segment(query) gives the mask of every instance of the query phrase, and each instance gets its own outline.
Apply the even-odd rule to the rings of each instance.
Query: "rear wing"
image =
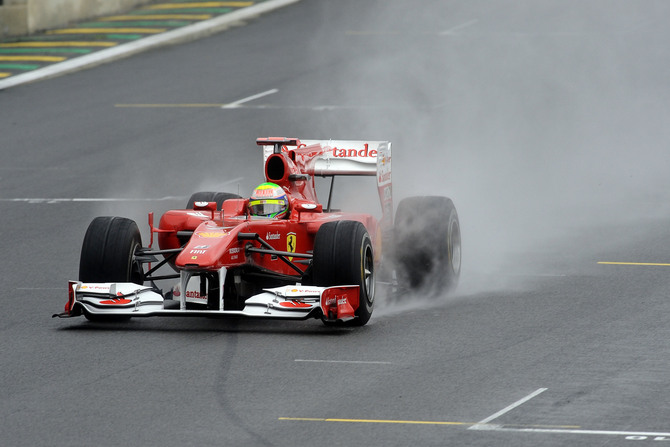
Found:
[[[301,142],[304,146],[298,148],[296,152],[296,161],[298,165],[303,164],[307,174],[321,176],[350,175],[375,175],[381,171],[390,173],[391,143],[386,141],[324,140],[302,140]],[[301,153],[306,155],[300,157]]]
[[[377,186],[383,213],[381,225],[383,229],[391,229],[393,221],[392,176],[392,164],[391,141],[341,140],[301,140],[294,138],[259,138],[256,143],[264,148],[264,164],[273,153],[286,153],[301,173],[313,176],[322,176],[326,177],[351,175],[376,176]]]
[[[299,140],[295,138],[258,138],[256,144],[264,146],[264,164],[270,155],[279,151],[290,154],[291,158],[303,173],[311,175],[324,176],[349,175],[375,175],[382,173],[390,177],[391,155],[391,143],[387,141],[331,140]]]

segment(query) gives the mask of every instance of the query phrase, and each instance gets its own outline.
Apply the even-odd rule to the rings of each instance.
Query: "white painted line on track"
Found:
[[[602,430],[574,429],[569,429],[533,428],[519,428],[505,427],[493,424],[468,427],[468,429],[510,432],[524,432],[566,434],[599,435],[618,436],[625,436],[634,440],[644,440],[636,438],[669,438],[667,439],[657,439],[660,440],[670,441],[670,432],[644,432],[624,431]]]
[[[374,110],[387,109],[391,108],[395,110],[399,110],[405,108],[404,106],[400,106],[394,105],[395,106],[372,105],[354,105],[350,106],[346,105],[316,105],[312,106],[290,105],[282,105],[263,104],[259,105],[243,105],[234,108],[265,109],[269,109],[273,110],[278,109],[304,110],[319,111],[319,112],[326,111],[351,110]],[[226,108],[225,106],[221,108]]]
[[[0,81],[0,90],[31,82],[54,77],[99,65],[163,46],[185,42],[193,40],[220,32],[238,23],[255,17],[261,14],[298,2],[300,0],[270,0],[247,7],[207,20],[117,46],[106,49],[51,65],[22,74],[13,76]]]
[[[490,426],[485,425],[514,409],[533,398],[547,390],[547,388],[540,388],[532,393],[508,406],[503,409],[484,419],[475,424],[468,429],[483,429],[480,425],[484,425],[484,429],[489,429]]]
[[[54,166],[32,167],[26,167],[8,166],[0,167],[0,171],[27,171],[36,170],[41,171],[60,170],[64,170],[71,169],[71,167],[61,166]]]
[[[502,275],[509,278],[526,278],[543,277],[547,277],[551,278],[556,277],[565,277],[569,276],[567,274],[557,273],[530,273],[522,274],[524,273],[521,273],[517,274],[512,274]]]
[[[293,361],[298,362],[321,363],[333,363],[356,364],[384,364],[388,365],[393,364],[392,362],[378,361],[358,361],[336,360],[324,360],[312,359],[314,360],[306,359],[296,359]]]
[[[475,19],[459,25],[438,33],[440,35],[455,35],[457,30],[458,31],[471,26],[477,23],[478,21],[479,20]]]
[[[264,92],[259,93],[233,102],[228,104],[223,105],[221,108],[224,109],[229,109],[236,108],[245,103],[276,93],[280,90],[276,89],[272,89]]]
[[[150,202],[159,201],[182,200],[186,197],[176,196],[167,196],[160,198],[0,198],[0,202],[19,202],[35,204],[40,204],[45,203],[50,204],[57,203],[80,202]]]
[[[67,287],[17,287],[16,290],[67,290]]]
[[[143,104],[139,103],[134,104],[128,103],[114,104],[118,108],[134,108],[143,109],[160,108],[164,109],[175,108],[209,108],[216,107],[229,110],[240,109],[275,110],[306,110],[322,112],[345,110],[387,110],[390,108],[397,110],[405,109],[405,106],[397,105],[390,106],[386,105],[315,105],[311,106],[299,105],[288,105],[264,104],[250,105],[246,103],[242,104],[240,101],[228,104],[184,103],[180,104],[176,103],[171,104],[167,103],[147,103]],[[243,99],[248,101],[248,98]]]

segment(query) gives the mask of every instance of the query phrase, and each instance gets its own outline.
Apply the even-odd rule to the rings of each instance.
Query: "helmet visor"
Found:
[[[287,210],[287,202],[283,199],[255,199],[249,201],[249,206],[250,214],[256,216],[275,217]]]

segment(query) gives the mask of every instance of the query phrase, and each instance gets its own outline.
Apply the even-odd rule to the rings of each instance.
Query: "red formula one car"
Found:
[[[383,141],[328,141],[279,138],[259,138],[256,143],[264,148],[266,183],[259,186],[249,199],[226,193],[202,192],[193,195],[185,209],[167,211],[161,218],[158,227],[154,225],[153,213],[148,214],[151,240],[147,247],[142,245],[139,229],[134,221],[119,217],[97,217],[89,226],[83,242],[78,281],[69,282],[69,298],[61,317],[84,316],[91,320],[118,320],[143,316],[236,316],[289,319],[319,318],[328,324],[365,325],[373,312],[376,278],[381,271],[413,287],[437,283],[443,288],[455,287],[460,271],[460,228],[454,204],[446,197],[416,197],[405,199],[399,204],[394,224],[391,170],[391,143]],[[354,214],[331,209],[332,183],[328,202],[325,206],[317,200],[314,176],[334,177],[342,175],[367,175],[375,177],[382,210],[379,221],[369,214]],[[172,279],[179,280],[165,293],[157,287],[156,281]],[[159,274],[158,270],[167,264],[177,273]]]

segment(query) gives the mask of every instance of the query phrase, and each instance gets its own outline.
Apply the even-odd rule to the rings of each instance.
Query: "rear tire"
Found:
[[[410,289],[431,288],[427,290],[437,293],[452,290],[457,286],[461,268],[461,236],[458,215],[450,198],[437,196],[428,196],[424,197],[411,197],[401,200],[396,211],[394,234],[395,240],[395,251],[394,256],[399,284],[408,284]]]
[[[120,217],[97,217],[90,224],[85,235],[80,257],[79,280],[83,282],[132,282],[140,285],[144,282],[142,264],[135,260],[135,253],[142,246],[140,232],[136,223],[132,220]],[[130,317],[100,316],[85,314],[86,318],[92,321],[114,321],[125,320]]]
[[[356,318],[346,324],[356,326],[363,326],[369,321],[374,307],[375,278],[374,271],[374,255],[370,237],[364,225],[356,221],[338,221],[324,224],[318,230],[314,244],[312,268],[312,280],[315,285],[319,286],[358,285],[360,289],[359,305],[355,312]]]
[[[222,204],[225,200],[232,199],[237,199],[241,198],[239,195],[230,193],[222,192],[213,192],[208,191],[204,192],[197,192],[191,195],[186,205],[186,209],[193,209],[195,202],[217,202],[217,210],[221,210]]]

